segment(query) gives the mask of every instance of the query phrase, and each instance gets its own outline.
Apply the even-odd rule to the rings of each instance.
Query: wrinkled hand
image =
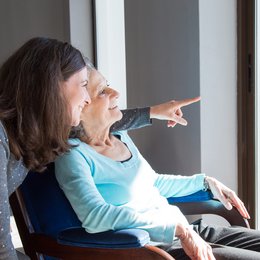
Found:
[[[184,106],[186,106],[199,101],[201,97],[196,97],[194,98],[186,99],[178,101],[173,100],[165,103],[154,106],[151,107],[150,112],[150,118],[154,118],[162,120],[168,120],[168,122],[167,126],[170,127],[174,127],[176,124],[187,125],[187,121],[183,118],[182,119],[183,114],[181,108]]]
[[[179,238],[184,251],[192,260],[215,260],[215,258],[212,252],[212,249],[209,244],[202,239],[195,231],[180,224],[179,223],[176,227],[176,237],[178,237]]]
[[[234,191],[230,189],[223,184],[217,180],[215,178],[206,176],[205,179],[208,183],[209,187],[215,198],[216,198],[229,210],[231,210],[234,205],[242,216],[243,217],[247,219],[251,219],[250,218],[249,214],[244,205],[244,204],[239,198]]]

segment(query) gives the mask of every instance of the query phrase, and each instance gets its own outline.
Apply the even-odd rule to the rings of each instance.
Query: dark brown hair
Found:
[[[62,90],[63,86],[62,82],[66,81],[71,76],[86,66],[81,52],[69,44],[53,39],[38,37],[32,39],[27,42],[20,48],[4,63],[0,69],[0,118],[8,134],[10,151],[15,155],[16,159],[23,159],[24,165],[29,169],[42,170],[47,163],[54,160],[56,156],[67,151],[70,147],[67,141],[70,128],[70,124],[71,120],[67,104]]]

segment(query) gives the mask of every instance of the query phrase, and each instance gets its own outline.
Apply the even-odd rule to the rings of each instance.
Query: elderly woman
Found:
[[[182,176],[157,174],[142,156],[126,132],[115,132],[111,135],[110,128],[116,121],[121,120],[122,114],[116,104],[119,96],[118,92],[109,87],[104,77],[97,70],[93,69],[90,73],[88,90],[91,98],[91,103],[87,104],[81,113],[81,123],[84,131],[79,134],[79,138],[70,139],[70,143],[74,145],[70,152],[57,159],[55,163],[56,177],[60,185],[86,230],[91,233],[129,228],[140,228],[148,231],[152,240],[172,245],[165,250],[178,259],[184,259],[188,256],[192,259],[215,259],[215,256],[220,259],[260,259],[260,232],[241,228],[223,227],[216,228],[200,225],[194,225],[193,229],[188,223],[185,217],[176,206],[168,205],[166,198],[172,196],[181,196],[190,194],[203,189],[208,186],[216,197],[220,199],[227,208],[231,208],[232,204],[236,206],[243,217],[250,218],[243,204],[234,192],[213,178],[207,177],[203,174],[197,174],[190,177]],[[180,107],[195,100],[187,100],[180,103]],[[213,243],[212,248],[207,242]],[[215,243],[220,245],[215,247]]]

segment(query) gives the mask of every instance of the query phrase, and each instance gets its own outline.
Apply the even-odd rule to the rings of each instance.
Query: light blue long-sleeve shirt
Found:
[[[130,159],[124,162],[115,161],[96,152],[93,148],[77,139],[70,139],[72,144],[78,144],[72,150],[56,160],[55,165],[55,169],[56,177],[60,185],[87,232],[94,233],[110,230],[116,230],[128,228],[138,228],[143,229],[149,232],[151,240],[160,242],[171,243],[175,235],[175,226],[178,221],[188,226],[187,220],[177,207],[168,204],[166,197],[188,195],[203,189],[204,174],[197,174],[189,177],[185,176],[167,175],[157,174],[143,157],[138,150],[128,135],[124,132],[116,133],[120,138],[128,147],[132,155]]]

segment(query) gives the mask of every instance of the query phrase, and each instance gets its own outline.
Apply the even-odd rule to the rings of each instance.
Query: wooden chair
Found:
[[[71,259],[75,260],[88,259],[93,259],[97,260],[102,259],[112,260],[149,259],[153,260],[169,259],[173,259],[168,253],[157,247],[149,245],[150,238],[148,232],[138,229],[129,229],[117,231],[110,231],[94,234],[89,234],[81,226],[81,224],[68,201],[63,192],[59,187],[54,174],[54,164],[50,164],[44,173],[29,172],[22,185],[10,196],[10,203],[15,219],[25,252],[32,260],[41,259]],[[184,214],[219,214],[226,218],[230,224],[249,227],[236,210],[228,211],[224,208],[220,202],[212,199],[210,193],[202,191],[189,196],[178,198],[169,198],[169,202],[179,206]]]

